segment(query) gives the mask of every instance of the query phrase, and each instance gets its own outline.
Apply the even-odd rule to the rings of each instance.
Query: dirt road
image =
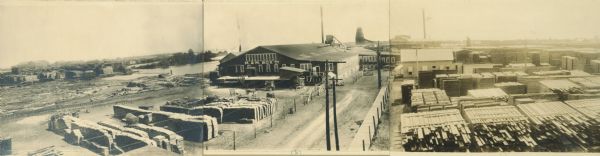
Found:
[[[270,120],[268,119],[261,120],[257,125],[247,124],[223,124],[222,128],[224,131],[221,136],[204,144],[210,149],[221,150],[229,150],[233,149],[232,144],[233,139],[232,131],[236,131],[236,150],[326,150],[325,139],[325,98],[323,93],[322,95],[316,97],[308,104],[298,104],[296,113],[288,114],[284,118],[273,121],[273,127],[260,125],[269,124]],[[337,87],[338,130],[339,134],[340,148],[343,151],[351,142],[363,119],[375,98],[378,90],[375,76],[360,77],[356,83],[347,83],[346,86]],[[333,114],[331,118],[331,139],[332,149],[335,150],[335,146],[333,134]],[[259,125],[256,131],[256,137],[254,137],[254,128]],[[291,105],[289,102],[281,105]],[[389,136],[381,136],[386,138]]]

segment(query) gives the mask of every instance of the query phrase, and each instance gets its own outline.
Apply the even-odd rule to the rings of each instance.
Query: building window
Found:
[[[239,68],[240,68],[240,72],[242,73],[246,72],[244,70],[244,65],[240,65]]]
[[[261,62],[272,61],[276,61],[276,54],[274,53],[263,53],[261,54],[246,54],[246,61],[253,62]]]
[[[265,64],[266,68],[266,72],[271,72],[271,68],[269,64]]]
[[[274,64],[274,70],[275,72],[279,72],[279,65],[278,64]]]
[[[262,64],[259,64],[258,67],[258,72],[263,72],[263,68]]]
[[[300,66],[300,68],[306,70],[306,71],[310,71],[312,68],[312,64],[310,63],[301,63]]]
[[[395,63],[395,57],[391,57],[391,62],[394,63]]]
[[[314,66],[315,72],[320,72],[320,67],[319,66],[315,66],[315,68]],[[600,65],[600,64],[599,63],[599,65]]]
[[[412,72],[408,72],[408,75],[412,75]]]
[[[334,71],[334,67],[333,63],[328,63],[326,68],[327,68],[328,71]]]
[[[238,66],[234,66],[235,70],[235,73],[239,73]]]
[[[437,66],[432,66],[432,69],[435,69],[436,67]]]
[[[446,70],[450,70],[450,67],[448,66],[446,66]]]

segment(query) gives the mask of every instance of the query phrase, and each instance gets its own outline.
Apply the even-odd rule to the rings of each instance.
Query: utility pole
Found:
[[[233,149],[235,152],[236,148],[236,131],[233,131]]]
[[[419,72],[421,71],[420,69],[421,67],[419,65],[418,50],[418,48],[416,48],[415,51],[416,63],[416,67],[414,75],[415,74],[416,74],[417,80],[417,85],[418,87],[419,79]]]
[[[332,90],[333,94],[333,111],[334,129],[334,135],[336,151],[338,151],[340,150],[339,145],[339,137],[338,133],[337,118],[337,107],[336,100],[337,102],[336,95],[336,89],[337,81],[342,79],[338,79],[336,75],[332,82],[333,82],[333,86]]]
[[[324,31],[323,28],[323,6],[320,6],[321,12],[321,43],[325,44],[325,37],[324,39],[325,32],[322,31]]]
[[[381,77],[381,55],[379,42],[378,40],[377,49],[377,66],[378,86],[379,90],[382,86]]]
[[[201,23],[202,25],[202,32],[205,32],[204,31],[204,21],[205,17],[204,14],[205,4],[205,0],[202,0],[202,10],[203,10]],[[200,60],[201,66],[201,79],[203,83],[204,81],[205,82],[202,74],[204,73],[204,58],[202,58],[201,62]],[[200,52],[204,52],[204,44],[201,44]],[[203,88],[202,90],[202,96],[206,95],[205,94],[205,90]],[[202,37],[201,35],[202,41],[206,41],[204,39],[204,33],[202,33]],[[202,144],[202,146],[206,146],[207,151],[208,150],[208,146],[206,144]],[[204,150],[201,150],[201,155],[204,155]],[[172,76],[172,70],[170,70]],[[201,85],[205,85],[202,83],[201,83]],[[201,135],[204,136],[204,134]],[[203,131],[202,133],[204,133]]]
[[[424,39],[428,38],[426,36],[426,19],[424,9],[422,9],[422,15],[423,29],[423,35]]]
[[[323,10],[321,5],[320,7],[320,18],[321,22],[320,20],[321,24],[321,39],[323,44],[325,43],[324,36],[323,20]]]
[[[325,63],[325,67],[326,67],[324,75],[323,75],[325,79],[325,98],[326,104],[325,109],[326,107],[325,114],[325,123],[326,143],[326,147],[327,151],[330,151],[331,149],[330,136],[329,111],[329,93],[328,88],[329,90],[328,84],[328,80],[329,67],[329,62],[328,59]]]
[[[272,113],[270,116],[270,125],[271,129],[273,125],[273,119],[274,115]],[[275,106],[275,108],[276,108],[276,107]]]

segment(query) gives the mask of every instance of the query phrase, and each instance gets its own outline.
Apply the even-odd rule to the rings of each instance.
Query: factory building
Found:
[[[455,63],[453,53],[451,49],[404,49],[400,51],[402,67],[401,72],[404,77],[416,77],[419,72],[424,71],[453,71],[458,72],[460,69],[460,63]]]
[[[359,68],[361,71],[364,70],[372,70],[377,69],[377,55],[376,51],[374,51],[359,47],[353,47],[351,51],[359,54],[360,61],[359,64]],[[380,52],[380,60],[382,68],[392,68],[398,65],[399,63],[400,57],[400,53],[392,53],[388,51],[384,52]]]
[[[264,84],[269,81],[279,85],[293,84],[299,82],[306,84],[316,84],[321,82],[321,77],[327,70],[336,75],[341,79],[350,81],[357,72],[359,68],[359,55],[354,52],[350,52],[350,48],[343,48],[326,44],[291,44],[289,45],[277,45],[259,46],[255,48],[237,55],[230,54],[223,58],[218,66],[218,73],[219,77],[217,80],[222,83],[227,82],[239,82],[243,85],[254,84]]]

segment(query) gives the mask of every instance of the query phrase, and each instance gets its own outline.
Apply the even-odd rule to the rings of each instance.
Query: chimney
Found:
[[[364,34],[361,27],[358,27],[356,31],[355,41],[357,44],[361,44],[365,42],[366,40],[364,36]]]

